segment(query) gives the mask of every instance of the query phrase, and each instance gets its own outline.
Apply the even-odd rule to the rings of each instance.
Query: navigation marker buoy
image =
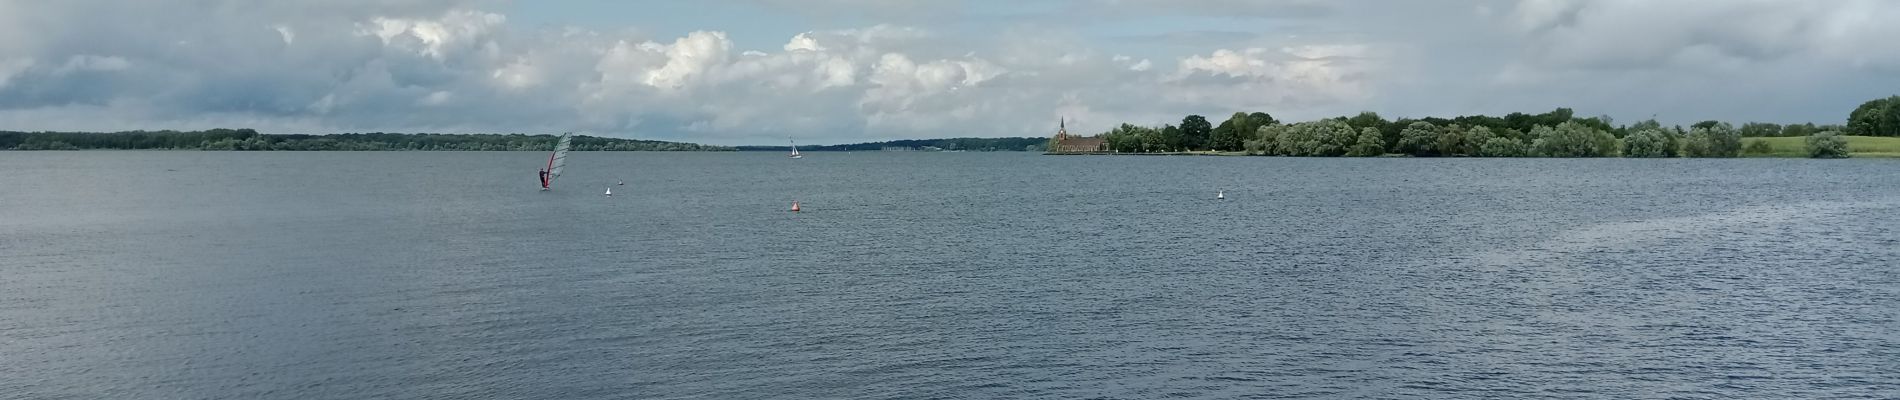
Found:
[[[799,203],[797,201],[793,201],[790,210],[792,212],[800,212],[801,210]]]

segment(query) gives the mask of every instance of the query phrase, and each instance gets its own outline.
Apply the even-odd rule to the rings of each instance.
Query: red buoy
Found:
[[[794,201],[791,206],[790,212],[799,212],[800,210],[800,206],[798,202]]]

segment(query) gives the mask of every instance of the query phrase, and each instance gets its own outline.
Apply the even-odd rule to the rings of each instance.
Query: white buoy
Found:
[[[1224,190],[1220,191],[1217,191],[1217,195],[1216,199],[1224,199]]]

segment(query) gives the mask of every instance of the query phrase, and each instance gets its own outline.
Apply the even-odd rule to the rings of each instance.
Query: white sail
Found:
[[[548,179],[550,183],[556,178],[561,175],[564,168],[565,162],[571,143],[571,135],[568,133],[563,133],[559,138],[557,145],[554,152],[551,156],[548,168],[549,174]]]
[[[796,147],[795,140],[791,142],[791,149],[790,158],[802,158]]]

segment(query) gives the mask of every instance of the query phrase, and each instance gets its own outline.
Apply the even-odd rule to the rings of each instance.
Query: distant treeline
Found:
[[[836,145],[812,146],[800,146],[800,151],[1043,151],[1047,138],[1021,137],[1009,138],[965,138],[902,140]],[[738,151],[789,151],[789,146],[739,146]]]
[[[496,134],[358,133],[323,135],[289,134],[262,134],[250,129],[213,129],[202,131],[136,131],[105,133],[75,132],[22,132],[0,131],[0,150],[46,150],[139,149],[254,151],[550,151],[558,141],[555,135]],[[577,136],[571,142],[573,151],[729,151],[733,148],[686,143]]]
[[[1199,151],[1244,152],[1255,155],[1300,156],[1377,156],[1390,154],[1429,157],[1729,157],[1775,152],[1760,140],[1744,149],[1742,137],[1808,137],[1807,154],[1818,157],[1841,157],[1847,152],[1841,135],[1900,136],[1900,96],[1866,102],[1850,114],[1846,125],[1748,123],[1738,126],[1714,120],[1667,128],[1653,119],[1617,126],[1609,116],[1577,117],[1571,109],[1563,108],[1540,114],[1512,113],[1501,117],[1480,115],[1449,118],[1387,119],[1373,112],[1286,125],[1265,113],[1236,113],[1217,126],[1200,115],[1189,115],[1178,125],[1152,127],[1123,124],[1099,135],[1113,152],[1138,153]]]

